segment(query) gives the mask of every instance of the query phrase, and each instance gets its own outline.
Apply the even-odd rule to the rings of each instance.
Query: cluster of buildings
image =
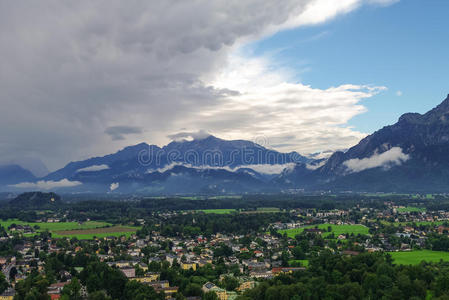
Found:
[[[228,291],[219,285],[222,275],[213,282],[207,282],[202,285],[203,292],[213,292],[222,300],[234,299],[240,293],[255,286],[258,281],[271,278],[279,274],[304,270],[304,267],[284,266],[281,256],[286,254],[292,257],[292,249],[296,242],[294,238],[287,239],[275,234],[268,234],[269,230],[278,230],[293,229],[308,226],[307,232],[321,236],[326,230],[310,227],[315,224],[350,225],[361,224],[370,228],[370,233],[362,236],[351,236],[340,234],[326,241],[324,247],[329,248],[331,243],[340,242],[337,247],[344,255],[356,255],[361,251],[409,251],[416,247],[425,247],[427,236],[431,233],[449,235],[449,227],[443,223],[449,219],[449,213],[444,211],[427,212],[423,209],[408,209],[390,202],[384,202],[384,208],[356,207],[345,209],[317,210],[313,209],[298,209],[289,211],[292,217],[290,221],[284,223],[278,222],[271,224],[269,229],[248,236],[218,233],[207,237],[202,235],[194,237],[168,237],[155,230],[143,238],[137,236],[88,240],[77,243],[59,244],[57,239],[45,238],[24,239],[23,243],[15,246],[15,256],[0,257],[1,270],[12,286],[1,295],[0,299],[13,299],[15,283],[26,278],[33,268],[42,271],[46,264],[40,259],[39,252],[74,254],[86,248],[94,249],[99,259],[112,267],[117,268],[130,280],[135,280],[153,287],[156,291],[165,293],[167,299],[173,298],[180,288],[170,285],[169,281],[161,279],[161,273],[150,269],[152,262],[161,263],[165,262],[172,266],[176,265],[185,271],[195,271],[205,266],[215,264],[218,257],[227,266],[238,270],[237,275],[231,273],[240,283],[234,291]],[[50,286],[48,292],[52,299],[58,299],[64,286],[72,279],[69,272],[65,271],[58,277],[64,279]],[[9,231],[33,232],[33,228],[24,225],[13,226]],[[177,213],[166,213],[161,217],[168,218]],[[226,255],[217,255],[219,250],[225,251]],[[4,241],[13,236],[0,238]],[[351,243],[347,243],[347,239],[351,239]]]

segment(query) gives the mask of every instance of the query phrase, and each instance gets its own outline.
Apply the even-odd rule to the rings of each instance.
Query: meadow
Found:
[[[267,213],[277,213],[281,212],[281,210],[280,208],[272,207],[258,207],[260,208],[256,208],[256,210],[249,210],[243,211],[240,213],[246,214],[250,214]]]
[[[382,224],[386,225],[403,226],[416,224],[418,226],[424,225],[425,226],[430,226],[428,225],[435,226],[442,225],[447,222],[449,222],[449,221],[427,221],[409,222],[395,222],[381,221]]]
[[[52,232],[52,237],[67,237],[72,238],[76,237],[78,239],[85,239],[102,238],[110,236],[118,237],[123,235],[127,237],[135,233],[138,228],[134,227],[126,226],[113,226],[111,227],[95,228],[91,229],[73,230],[64,230]]]
[[[297,235],[303,232],[307,228],[313,228],[317,227],[325,231],[322,235],[324,237],[328,236],[333,233],[336,236],[347,233],[356,235],[359,234],[369,234],[368,227],[361,225],[357,224],[353,225],[350,224],[346,225],[335,225],[325,223],[327,224],[312,225],[299,228],[281,230],[277,231],[282,234],[286,233],[288,237],[294,238]],[[328,232],[328,229],[329,225],[332,231]]]
[[[426,210],[426,208],[422,207],[418,207],[409,206],[405,207],[401,207],[397,208],[397,211],[400,212],[425,212]]]
[[[422,261],[433,262],[439,262],[440,260],[449,261],[449,252],[438,251],[424,250],[415,250],[417,251],[401,252],[388,252],[394,260],[394,264],[405,265],[414,265],[418,264]]]
[[[202,210],[197,210],[198,212],[202,212],[208,214],[228,214],[233,213],[238,211],[235,209],[204,209]]]
[[[309,260],[303,259],[305,260],[299,260],[293,259],[295,260],[289,260],[288,262],[290,266],[295,265],[295,266],[299,263],[300,266],[307,267],[309,266]]]
[[[47,230],[52,233],[52,237],[68,237],[70,238],[75,237],[79,239],[92,239],[95,237],[100,238],[108,236],[120,236],[122,235],[129,236],[140,228],[136,227],[122,226],[115,226],[107,222],[89,221],[81,223],[75,222],[25,222],[15,219],[11,219],[7,220],[0,220],[0,225],[7,228],[12,224],[21,225],[28,225],[31,227],[39,226],[34,230],[38,233],[31,234],[27,234],[28,237]]]

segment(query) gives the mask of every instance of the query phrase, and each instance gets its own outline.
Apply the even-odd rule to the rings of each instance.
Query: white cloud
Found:
[[[326,89],[319,89],[299,83],[291,83],[288,72],[273,71],[268,60],[264,58],[244,58],[240,56],[233,56],[230,60],[228,67],[209,84],[219,89],[226,88],[240,92],[225,98],[219,107],[205,108],[197,113],[194,119],[195,124],[203,128],[208,128],[213,132],[220,132],[220,128],[227,127],[225,138],[232,139],[247,139],[251,140],[259,136],[265,136],[271,145],[277,145],[276,149],[284,151],[297,150],[301,153],[309,153],[321,149],[342,149],[355,144],[367,135],[344,125],[353,117],[366,111],[365,107],[360,104],[361,99],[369,98],[387,88],[381,87],[348,84]]]
[[[267,72],[266,64],[253,60],[242,62],[229,57],[241,46],[284,29],[321,23],[351,11],[368,2],[364,0],[287,0],[245,1],[221,0],[175,1],[137,0],[133,1],[101,0],[68,2],[55,0],[44,1],[18,1],[0,2],[0,97],[4,109],[0,110],[0,157],[9,160],[15,157],[40,156],[50,169],[58,168],[69,160],[77,160],[92,155],[102,155],[116,149],[145,140],[154,144],[166,144],[168,133],[180,131],[193,132],[203,128],[222,136],[245,138],[257,136],[262,133],[276,143],[294,140],[290,148],[319,150],[328,140],[333,147],[346,147],[365,135],[350,128],[341,128],[349,118],[366,110],[357,102],[374,94],[365,87],[347,85],[322,90],[291,82],[288,77],[275,71]],[[240,86],[223,75],[223,71],[245,80]],[[249,86],[261,87],[263,83],[269,83],[268,87],[258,90]],[[229,83],[214,81],[210,78],[221,78]],[[243,75],[239,75],[245,65],[249,67]],[[290,131],[294,133],[291,139],[286,139]],[[323,126],[314,126],[319,122],[324,122]],[[210,115],[208,120],[198,118]],[[280,129],[274,128],[280,120]]]
[[[202,170],[212,169],[217,170],[221,169],[226,170],[230,172],[235,172],[239,169],[244,168],[248,168],[253,170],[261,174],[273,175],[274,174],[279,174],[286,169],[291,169],[295,167],[295,163],[278,164],[260,164],[242,165],[232,168],[228,166],[219,167],[215,166],[209,166],[205,165],[201,166],[196,166],[189,164],[177,163],[173,163],[162,168],[155,169],[151,169],[147,170],[147,173],[159,172],[162,173],[172,169],[177,166],[182,166],[195,169]]]
[[[101,164],[103,165],[94,165],[87,167],[79,169],[75,172],[92,172],[104,170],[109,169],[109,166],[105,164]]]
[[[306,156],[311,159],[315,160],[320,159],[328,159],[331,155],[337,151],[346,152],[347,149],[339,149],[335,150],[326,150],[318,152],[310,153],[309,152]]]
[[[290,170],[294,168],[295,164],[296,163],[289,163],[285,164],[272,164],[274,165],[269,164],[249,165],[240,166],[237,168],[249,168],[259,173],[268,175],[279,174],[286,169]]]
[[[115,190],[119,187],[119,183],[118,182],[116,183],[111,183],[110,186],[110,191],[114,191]]]
[[[399,97],[403,95],[403,92],[399,90],[396,92],[397,97],[398,96]]]
[[[210,136],[211,134],[204,130],[198,130],[200,131],[192,132],[181,132],[174,134],[168,135],[169,138],[173,140],[177,141],[185,139],[190,140],[201,140],[206,138]]]
[[[77,186],[82,184],[81,182],[77,181],[70,181],[67,179],[63,179],[59,181],[43,181],[43,180],[35,182],[36,183],[30,182],[25,182],[13,185],[10,185],[13,187],[30,189],[47,190],[59,188],[72,187]]]
[[[407,154],[403,153],[401,147],[394,147],[380,154],[374,154],[370,157],[361,159],[352,159],[348,160],[343,163],[349,170],[351,172],[359,172],[368,169],[380,167],[388,168],[395,165],[400,165],[411,157]]]
[[[317,163],[314,163],[306,164],[306,168],[310,170],[315,170],[321,167],[321,166],[325,165],[326,161],[324,158],[323,160]]]

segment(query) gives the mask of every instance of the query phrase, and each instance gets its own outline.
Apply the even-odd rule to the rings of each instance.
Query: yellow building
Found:
[[[216,293],[219,300],[227,300],[228,298],[228,296],[226,290],[218,288],[212,288],[214,289],[210,290]]]
[[[203,292],[205,293],[210,292],[214,292],[217,296],[219,300],[226,300],[228,299],[228,295],[225,289],[222,289],[218,287],[214,284],[210,282],[206,282],[202,287]]]
[[[13,299],[15,295],[15,290],[11,288],[9,288],[0,295],[0,300],[13,300]]]
[[[156,273],[148,273],[143,277],[137,277],[132,279],[143,283],[154,282],[159,280],[160,276],[160,274]]]
[[[178,291],[178,287],[165,287],[167,288],[163,288],[163,290],[165,294],[166,299],[169,299],[173,297]]]
[[[255,284],[255,282],[253,281],[248,281],[241,283],[239,287],[238,286],[237,291],[243,291],[254,288]]]
[[[131,265],[130,264],[128,261],[117,261],[119,262],[115,262],[115,266],[119,268],[127,267]]]
[[[181,267],[182,267],[183,270],[186,270],[193,269],[195,272],[197,268],[196,263],[182,263]]]

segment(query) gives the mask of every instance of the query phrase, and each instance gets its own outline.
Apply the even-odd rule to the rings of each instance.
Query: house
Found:
[[[139,277],[131,279],[134,280],[144,283],[155,282],[159,280],[160,276],[160,274],[158,273],[148,273],[143,277]]]
[[[139,262],[138,265],[144,272],[147,272],[148,270],[148,265],[142,262]]]
[[[166,299],[172,299],[174,295],[178,292],[178,287],[174,286],[176,287],[166,287],[162,288],[159,290],[157,291],[163,291],[165,295]]]
[[[214,284],[210,282],[208,282],[203,285],[202,289],[204,293],[211,292],[215,292],[219,300],[227,300],[228,298],[227,291],[218,287]]]
[[[255,256],[258,257],[262,257],[263,256],[263,252],[259,250],[255,250],[257,251],[254,251]]]
[[[163,288],[165,288],[169,287],[169,282],[166,280],[162,280],[164,281],[158,281],[149,283],[149,285],[153,287],[155,290]]]
[[[135,276],[135,268],[131,267],[122,267],[124,268],[120,268],[120,272],[121,270],[123,274],[128,278],[134,278]]]
[[[170,264],[171,266],[176,258],[177,260],[177,256],[171,254],[167,254],[169,255],[166,255],[165,259],[166,257],[166,259]]]
[[[183,270],[186,270],[193,269],[195,272],[197,267],[196,264],[197,263],[182,263],[181,266]]]
[[[277,274],[286,273],[292,273],[298,271],[303,271],[307,269],[303,267],[279,267],[277,268],[273,268],[272,270],[272,274],[279,275]]]
[[[237,289],[237,291],[241,292],[246,290],[251,289],[255,287],[255,282],[253,281],[245,281],[240,284],[240,285]]]
[[[249,277],[260,278],[265,278],[263,279],[273,278],[273,275],[271,271],[251,271],[249,275],[251,276]]]
[[[15,290],[12,288],[10,288],[6,290],[0,295],[0,300],[13,300],[13,299],[15,295]]]
[[[48,295],[50,295],[51,300],[58,299],[62,298],[61,297],[61,293],[65,285],[69,284],[71,282],[69,281],[65,282],[59,282],[52,284],[48,287]]]

